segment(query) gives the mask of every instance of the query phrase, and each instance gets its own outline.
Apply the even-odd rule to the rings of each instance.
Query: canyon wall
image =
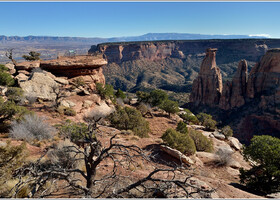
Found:
[[[198,76],[194,81],[190,100],[194,107],[202,107],[206,106],[218,110],[222,110],[219,119],[226,121],[229,123],[234,124],[234,129],[238,131],[236,136],[242,141],[248,141],[255,134],[267,134],[280,137],[280,49],[269,49],[266,53],[252,69],[248,76],[248,68],[246,60],[241,60],[239,63],[238,69],[231,81],[226,81],[222,88],[221,86],[222,80],[216,78],[220,76],[220,72],[215,63],[215,53],[213,53],[211,49],[207,49],[206,56],[202,62]]]
[[[224,81],[232,79],[238,67],[238,62],[242,59],[246,59],[249,71],[255,64],[265,53],[267,49],[280,47],[280,39],[229,39],[225,40],[217,39],[215,40],[190,40],[133,42],[105,43],[97,45],[93,45],[89,51],[89,54],[97,53],[102,53],[108,61],[108,65],[103,67],[105,76],[107,82],[117,88],[127,91],[134,92],[138,90],[153,89],[157,88],[177,92],[190,92],[192,83],[199,71],[199,67],[205,55],[205,49],[210,48],[216,48],[220,49],[216,53],[217,62]]]
[[[97,45],[93,45],[89,51],[91,53],[98,51],[106,55],[108,62],[113,62],[118,63],[130,60],[142,59],[153,60],[163,59],[168,57],[181,58],[179,59],[185,58],[189,55],[199,54],[204,53],[205,49],[215,47],[213,48],[223,49],[216,54],[219,60],[219,63],[230,62],[237,59],[239,60],[244,59],[249,60],[256,61],[265,53],[268,48],[274,48],[280,46],[280,40],[276,39],[238,39],[220,40],[197,40],[175,41],[165,41],[143,42],[136,42],[114,43],[106,43]],[[230,54],[232,57],[224,57]]]

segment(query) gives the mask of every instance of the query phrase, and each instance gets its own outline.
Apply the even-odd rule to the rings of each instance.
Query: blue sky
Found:
[[[280,2],[0,2],[1,17],[0,30],[0,35],[16,36],[25,36],[29,35],[44,36],[70,36],[93,37],[104,37],[135,36],[147,33],[189,33],[212,34],[267,34],[274,38],[280,38]]]

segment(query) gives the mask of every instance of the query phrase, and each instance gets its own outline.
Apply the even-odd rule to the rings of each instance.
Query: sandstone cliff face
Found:
[[[220,86],[216,84],[212,75],[211,81],[209,81],[209,74],[205,77],[203,73],[206,69],[205,60],[209,59],[212,63],[212,66],[216,66],[213,63],[215,59],[211,58],[208,53],[201,66],[201,69],[199,75],[193,83],[193,88],[190,100],[196,105],[205,105],[211,108],[212,107],[221,108],[220,112],[224,115],[219,118],[233,124],[233,127],[237,131],[236,135],[241,141],[246,142],[250,140],[255,134],[267,134],[280,137],[280,128],[279,124],[280,118],[280,49],[270,49],[253,68],[247,78],[248,68],[246,60],[241,60],[239,64],[238,69],[232,80],[224,83],[222,90]],[[213,100],[213,93],[214,90],[221,91],[221,96],[218,102]],[[205,95],[203,91],[209,91],[210,87],[212,92]],[[211,86],[207,85],[206,83],[211,84]]]
[[[241,60],[238,66],[238,69],[231,82],[227,81],[224,86],[223,89],[221,98],[219,103],[219,107],[225,110],[231,109],[237,107],[239,107],[245,104],[246,95],[247,81],[248,66],[246,60]]]
[[[202,104],[214,107],[218,105],[222,109],[227,110],[240,107],[255,98],[261,98],[261,103],[259,104],[259,108],[275,112],[279,112],[279,108],[280,98],[279,94],[280,88],[280,49],[274,49],[266,51],[267,52],[251,71],[249,77],[247,77],[248,70],[248,66],[245,60],[240,61],[238,69],[231,82],[227,81],[222,88],[215,80],[216,80],[215,76],[211,76],[207,71],[209,64],[215,70],[213,74],[217,74],[219,68],[215,67],[215,54],[213,54],[213,58],[207,54],[201,66],[199,74],[193,83],[193,88],[190,100],[197,105]],[[221,93],[221,98],[217,98],[218,96],[212,92],[216,90]],[[217,100],[213,101],[213,94]],[[223,81],[219,78],[219,83]],[[205,91],[211,91],[208,93]],[[220,77],[218,74],[217,77]]]
[[[134,42],[112,43],[99,44],[98,46],[93,45],[89,51],[90,54],[97,51],[106,55],[109,63],[113,62],[118,63],[140,59],[156,60],[163,59],[170,57],[182,59],[189,55],[194,55],[204,53],[205,49],[213,47],[220,49],[223,49],[223,51],[218,52],[217,59],[218,57],[218,64],[227,63],[244,59],[251,61],[255,61],[259,60],[262,55],[264,55],[268,48],[275,48],[280,46],[280,40],[262,39],[246,39],[224,40],[217,40],[204,40],[160,41]]]
[[[122,45],[101,45],[97,47],[99,51],[100,52],[105,55],[108,60],[108,62],[113,62],[118,63],[127,61],[132,60],[144,59],[151,60],[156,60],[163,59],[172,55],[172,52],[175,56],[176,52],[180,58],[184,56],[182,52],[177,52],[179,51],[175,49],[175,43],[169,42],[164,43],[160,43],[146,42],[147,43],[139,44],[141,45],[134,43],[136,44]],[[91,53],[91,49],[89,52]]]
[[[216,53],[217,49],[207,49],[206,56],[203,61],[201,65],[200,71],[197,78],[194,80],[192,88],[192,92],[190,97],[190,101],[195,103],[196,105],[203,104],[211,106],[212,105],[217,105],[219,102],[222,90],[222,77],[220,71],[220,70],[216,65]]]

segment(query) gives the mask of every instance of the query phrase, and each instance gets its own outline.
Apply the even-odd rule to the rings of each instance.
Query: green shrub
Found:
[[[185,113],[184,114],[180,114],[180,117],[185,121],[189,123],[195,124],[199,124],[199,120],[197,118],[190,110],[186,109],[184,109]]]
[[[100,83],[96,83],[96,89],[98,93],[101,97],[103,99],[109,99],[113,100],[115,99],[114,90],[113,86],[108,84],[107,83],[104,87],[104,85]]]
[[[248,187],[257,191],[265,192],[266,193],[279,192],[280,188],[280,139],[271,136],[263,135],[261,136],[255,136],[253,137],[249,146],[245,147],[244,152],[243,150],[244,158],[247,160],[253,161],[252,163],[253,165],[251,169],[247,170],[240,168],[240,179],[241,183],[244,183]]]
[[[210,140],[200,132],[195,130],[191,130],[189,134],[190,136],[193,140],[195,144],[196,148],[197,151],[212,152],[213,150],[213,142]]]
[[[115,94],[116,97],[118,98],[125,99],[126,97],[125,93],[120,89],[119,88]]]
[[[199,113],[197,116],[198,119],[201,123],[207,130],[214,130],[216,129],[216,125],[218,123],[214,120],[213,120],[211,115],[204,113]]]
[[[79,88],[77,87],[84,86],[86,84],[83,78],[82,77],[78,77],[78,78],[73,79],[73,83],[75,86],[75,87]]]
[[[30,51],[29,54],[30,55],[24,55],[22,56],[25,60],[29,61],[40,60],[40,56],[41,54],[34,51]]]
[[[76,116],[76,111],[69,107],[61,106],[60,105],[57,109],[57,112],[64,115],[71,116]]]
[[[11,141],[9,140],[8,140],[6,145],[1,145],[0,148],[0,195],[2,198],[5,197],[9,197],[10,189],[12,189],[8,187],[7,182],[12,179],[13,172],[24,164],[24,162],[27,156],[26,145],[27,144],[23,142],[21,145],[16,145],[18,146],[11,145]]]
[[[5,65],[1,64],[0,65],[0,71],[8,71],[9,70]]]
[[[0,123],[3,123],[12,119],[16,119],[16,120],[20,119],[23,115],[29,113],[29,112],[25,107],[17,105],[14,101],[10,101],[10,100],[4,102],[3,98],[0,95]]]
[[[163,135],[161,137],[166,144],[172,148],[176,149],[183,153],[187,155],[191,155],[195,153],[196,152],[196,148],[194,142],[188,134],[184,134],[176,131],[177,130],[171,129],[167,129]]]
[[[226,138],[234,136],[233,135],[233,131],[230,126],[226,125],[228,126],[224,126],[221,130],[221,133],[225,135]]]
[[[88,126],[84,123],[77,123],[73,122],[70,120],[66,120],[65,123],[56,125],[59,131],[59,135],[69,139],[73,142],[83,139],[85,139],[88,135]]]
[[[139,102],[149,103],[148,102],[148,101],[150,94],[148,92],[138,91],[136,93],[138,101]]]
[[[150,105],[154,107],[156,106],[160,106],[164,101],[168,99],[168,97],[167,93],[162,90],[154,90],[149,93],[140,91],[137,91],[136,94],[139,102],[142,102],[152,104]]]
[[[71,108],[67,107],[65,108],[64,109],[64,115],[71,116],[76,116],[76,111]]]
[[[158,106],[162,104],[162,103],[168,99],[168,97],[167,93],[162,90],[155,90],[151,91],[149,96],[149,100],[148,100],[151,105],[154,106]]]
[[[1,66],[0,69],[0,85],[5,86],[11,86],[15,84],[15,82],[11,75],[9,74],[7,70],[9,69],[7,68],[3,65],[0,65]]]
[[[19,102],[21,98],[23,95],[23,90],[21,88],[17,87],[10,87],[6,90],[8,91],[4,94],[9,98],[7,99],[11,100],[15,102]]]
[[[148,132],[150,131],[149,127],[149,123],[143,118],[141,112],[135,109],[130,107],[126,107],[122,108],[118,106],[115,112],[111,113],[108,117],[112,125],[113,126],[118,129],[125,130],[132,130],[137,136],[142,137],[148,137]]]
[[[186,124],[182,121],[181,121],[177,124],[176,131],[177,131],[181,133],[187,134],[188,133],[188,129]]]
[[[170,116],[170,115],[175,113],[179,111],[178,103],[174,101],[168,99],[164,101],[163,101],[161,105],[160,106],[161,109],[165,111],[169,114],[169,118]]]

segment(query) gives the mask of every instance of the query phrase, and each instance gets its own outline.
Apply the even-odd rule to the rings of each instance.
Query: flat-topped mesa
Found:
[[[212,106],[220,104],[219,103],[220,98],[222,91],[222,77],[220,71],[220,70],[216,65],[216,53],[217,49],[215,48],[210,48],[206,50],[206,56],[203,61],[200,68],[200,71],[197,78],[194,81],[192,86],[192,90],[190,98],[190,101],[194,103],[196,105],[200,105],[200,104]]]
[[[231,109],[237,107],[239,107],[245,104],[246,94],[247,83],[248,75],[248,65],[246,60],[241,60],[239,63],[238,68],[231,82],[229,81],[225,82],[219,104],[219,107],[225,110]]]
[[[77,77],[78,76],[93,75],[97,73],[102,75],[102,69],[101,67],[107,64],[107,61],[101,56],[81,55],[83,56],[65,57],[60,57],[57,59],[51,60],[41,61],[40,66],[41,68],[54,74],[55,75],[61,76],[65,76],[69,78]]]

